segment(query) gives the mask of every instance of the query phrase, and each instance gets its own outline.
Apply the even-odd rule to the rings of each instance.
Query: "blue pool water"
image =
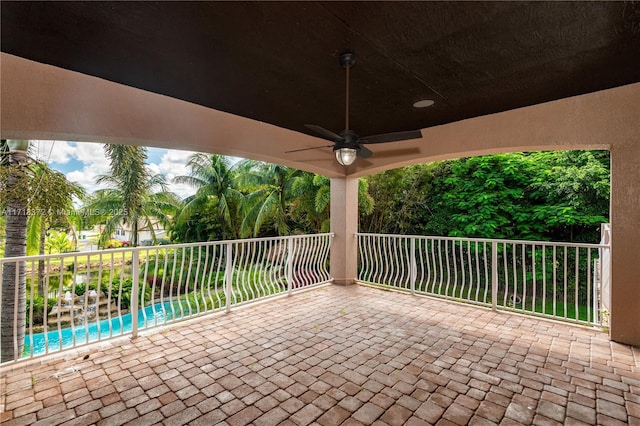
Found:
[[[30,336],[25,336],[25,354],[39,355],[45,353],[47,343],[49,347],[49,352],[56,351],[74,346],[74,336],[76,344],[83,344],[107,338],[111,335],[116,336],[127,334],[132,331],[132,314],[128,313],[119,317],[98,321],[89,321],[87,325],[82,324],[46,333],[33,334],[33,353],[32,349],[32,341]],[[148,306],[138,311],[138,328],[142,329],[151,326],[163,324],[172,320],[181,318],[180,308],[175,303],[172,313],[171,302]],[[188,309],[183,313],[188,315]]]

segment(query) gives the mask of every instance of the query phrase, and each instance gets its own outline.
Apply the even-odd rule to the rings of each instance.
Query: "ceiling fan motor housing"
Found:
[[[355,53],[351,52],[346,52],[342,54],[341,54],[339,60],[340,58],[340,65],[344,68],[350,68],[355,64],[356,60]]]
[[[350,129],[346,129],[340,133],[341,139],[335,140],[335,145],[333,149],[334,151],[342,148],[359,149],[360,147],[358,135]]]

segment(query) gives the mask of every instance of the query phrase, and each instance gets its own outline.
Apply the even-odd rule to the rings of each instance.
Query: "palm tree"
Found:
[[[32,168],[33,178],[36,183],[29,200],[29,204],[33,211],[34,215],[30,215],[28,222],[27,251],[29,255],[38,253],[43,254],[44,235],[48,230],[49,226],[54,225],[72,230],[71,222],[74,221],[73,217],[77,214],[73,204],[74,198],[79,199],[85,196],[85,191],[79,184],[68,181],[64,174],[52,169],[42,162],[34,162]]]
[[[73,244],[65,232],[60,232],[53,230],[49,235],[46,240],[45,246],[49,254],[54,253],[64,253],[69,251],[73,249]]]
[[[146,149],[142,147],[119,145],[105,145],[105,152],[109,158],[112,174],[100,176],[98,182],[107,184],[109,188],[96,191],[93,201],[85,207],[89,209],[108,213],[105,227],[100,239],[101,245],[110,238],[119,224],[126,224],[131,226],[133,238],[132,245],[137,247],[139,228],[149,229],[153,240],[156,240],[154,229],[154,218],[158,220],[163,226],[167,227],[179,204],[178,198],[172,193],[167,190],[167,185],[163,175],[152,175],[145,164],[146,157]]]
[[[263,225],[268,221],[272,222],[275,230],[280,236],[289,234],[288,213],[288,203],[292,194],[291,190],[295,180],[302,172],[298,170],[279,165],[246,160],[241,166],[242,170],[240,177],[243,183],[252,191],[247,197],[245,208],[246,214],[242,223],[241,230],[243,235],[258,235]]]
[[[224,240],[227,230],[232,238],[238,237],[238,227],[236,223],[236,214],[242,195],[235,185],[236,174],[235,169],[230,163],[229,158],[219,155],[212,155],[201,153],[196,153],[191,156],[187,164],[191,173],[187,176],[177,176],[173,182],[190,185],[198,190],[195,194],[186,198],[184,206],[177,218],[178,222],[185,221],[195,213],[201,211],[211,204],[216,204],[223,230],[222,235]]]
[[[28,215],[27,230],[27,255],[38,254],[45,255],[45,239],[51,224],[73,230],[69,218],[76,214],[73,205],[73,197],[80,198],[84,196],[84,190],[80,185],[68,181],[62,173],[53,170],[43,163],[35,161],[32,168],[32,179],[36,182],[29,200],[29,205],[34,214]],[[39,260],[38,265],[38,295],[44,296],[44,260]]]
[[[1,202],[6,219],[5,257],[11,257],[26,256],[27,213],[29,190],[28,156],[29,140],[2,140],[3,162],[0,184],[2,197]],[[26,261],[4,263],[2,274],[2,298],[3,304],[0,319],[0,362],[10,361],[20,356],[23,350],[25,329],[26,311]],[[14,337],[17,341],[14,347]]]
[[[328,232],[330,228],[330,217],[329,213],[330,199],[330,183],[329,178],[321,175],[303,172],[294,181],[292,187],[292,194],[294,198],[292,199],[290,213],[292,220],[306,232]]]
[[[330,229],[330,181],[327,177],[317,174],[303,172],[294,179],[292,187],[292,198],[290,204],[290,214],[292,221],[300,226],[302,224],[304,232],[328,232]],[[366,216],[373,211],[374,202],[369,192],[367,180],[361,178],[358,182],[358,204],[359,212]]]
[[[28,255],[44,254],[44,247],[45,237],[51,225],[74,231],[71,223],[75,222],[74,218],[77,214],[73,204],[73,198],[81,199],[85,193],[84,189],[78,184],[68,181],[63,174],[50,168],[46,164],[31,160],[31,178],[35,182],[28,201],[29,209],[32,214],[28,215],[26,249]]]
[[[5,257],[26,256],[29,247],[36,253],[40,245],[40,254],[44,254],[44,238],[47,228],[47,224],[53,221],[68,225],[68,214],[72,209],[72,197],[83,195],[82,187],[68,181],[64,175],[51,169],[45,164],[29,157],[29,140],[24,140],[3,141],[0,145],[0,187],[0,207],[4,208],[6,221]],[[10,360],[21,354],[24,336],[26,297],[26,285],[25,262],[6,263],[2,272],[2,298],[3,302],[2,315],[2,337],[1,341],[2,361]],[[44,262],[40,261],[38,269],[38,294],[43,295]],[[17,353],[13,343],[14,335],[17,339]],[[16,319],[17,328],[12,327]]]
[[[133,245],[137,247],[138,222],[143,196],[147,194],[153,185],[164,185],[163,182],[152,183],[145,162],[147,157],[145,148],[136,146],[109,144],[104,145],[105,152],[110,162],[111,176],[102,176],[98,179],[98,183],[108,183],[115,191],[105,191],[102,198],[103,208],[113,213],[112,218],[117,218],[108,222],[104,238],[108,239],[120,222],[131,225],[133,236]]]

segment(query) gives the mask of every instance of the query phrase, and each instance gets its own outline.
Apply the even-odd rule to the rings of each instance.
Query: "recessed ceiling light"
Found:
[[[418,108],[423,108],[431,106],[435,103],[434,102],[433,100],[426,99],[424,100],[420,100],[414,103],[413,106],[413,107]]]

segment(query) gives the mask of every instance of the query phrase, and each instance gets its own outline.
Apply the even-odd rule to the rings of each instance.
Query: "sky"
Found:
[[[35,156],[40,160],[45,162],[52,168],[65,174],[68,180],[78,183],[83,186],[88,193],[103,188],[96,183],[96,178],[101,175],[109,174],[110,172],[108,160],[105,155],[103,144],[97,143],[58,141],[31,141]],[[186,164],[193,151],[170,150],[158,148],[148,147],[147,152],[148,157],[147,162],[152,173],[164,174],[170,190],[182,198],[193,194],[196,190],[189,185],[173,183],[173,178],[182,175],[188,175],[189,171]]]

